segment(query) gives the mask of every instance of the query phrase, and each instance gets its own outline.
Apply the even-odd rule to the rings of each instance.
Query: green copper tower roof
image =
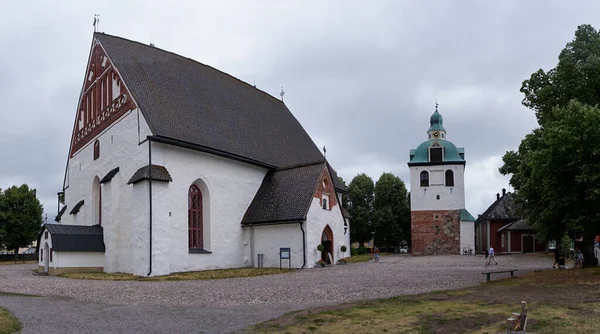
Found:
[[[430,127],[428,131],[445,131],[445,130],[443,126],[443,119],[442,115],[438,112],[436,105],[436,109],[435,112],[431,115],[430,120]]]
[[[410,149],[410,158],[408,164],[409,166],[430,165],[459,164],[466,164],[464,157],[464,148],[458,148],[451,142],[446,139],[445,130],[443,126],[443,120],[442,115],[438,112],[436,104],[436,109],[430,118],[430,127],[428,131],[428,140],[423,142],[415,149]]]

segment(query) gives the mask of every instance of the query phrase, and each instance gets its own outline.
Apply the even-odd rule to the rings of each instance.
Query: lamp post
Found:
[[[385,249],[384,252],[387,252],[387,237],[384,237],[384,241],[385,247],[384,245]]]

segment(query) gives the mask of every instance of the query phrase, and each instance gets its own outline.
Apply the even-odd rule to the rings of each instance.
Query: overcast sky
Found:
[[[36,189],[51,221],[57,213],[56,193],[61,190],[71,134],[93,32],[93,14],[100,14],[100,31],[157,46],[220,69],[277,97],[283,85],[285,102],[319,147],[327,146],[327,158],[347,183],[359,173],[365,172],[376,181],[383,172],[393,172],[409,185],[408,152],[425,140],[430,116],[438,102],[449,140],[466,150],[466,208],[475,216],[484,212],[504,186],[508,189],[508,178],[498,174],[502,155],[508,150],[516,149],[522,137],[536,126],[534,113],[522,106],[521,83],[540,67],[546,70],[555,66],[559,51],[571,40],[578,25],[588,23],[600,29],[600,1],[448,1],[167,1],[19,1],[1,0],[0,5],[0,130],[0,188],[27,183]]]

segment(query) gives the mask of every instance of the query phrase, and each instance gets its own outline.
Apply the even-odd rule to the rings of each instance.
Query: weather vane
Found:
[[[437,101],[437,99],[435,103],[436,111],[438,110],[438,105],[439,105]]]
[[[327,151],[325,146],[323,148],[324,156],[326,159],[326,153]]]
[[[282,86],[281,87],[281,92],[280,93],[281,99],[283,102],[283,96],[284,98],[285,93]]]
[[[99,20],[100,15],[98,14],[94,14],[94,20],[93,24],[94,28],[94,32],[97,32],[99,24],[100,18]]]

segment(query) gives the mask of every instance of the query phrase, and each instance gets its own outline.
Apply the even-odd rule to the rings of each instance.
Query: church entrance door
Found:
[[[334,255],[334,245],[333,232],[328,224],[324,229],[322,233],[321,243],[324,247],[321,253],[321,260],[325,261],[325,263],[330,264],[334,264],[333,253]]]

